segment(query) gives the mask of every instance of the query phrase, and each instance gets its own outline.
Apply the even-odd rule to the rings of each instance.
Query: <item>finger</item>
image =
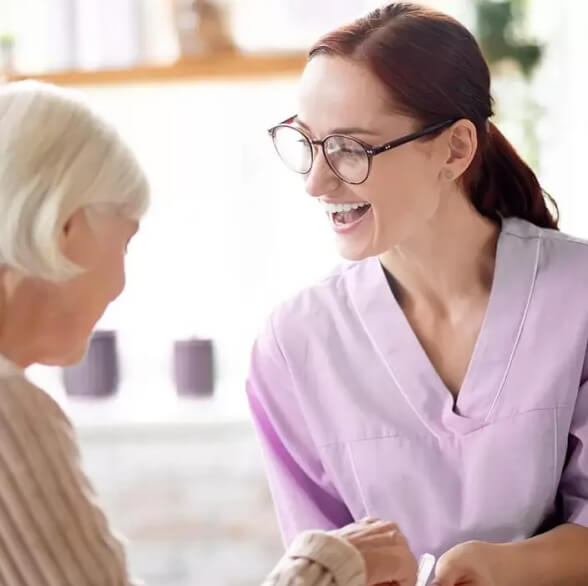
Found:
[[[355,546],[363,548],[387,548],[401,546],[406,546],[405,538],[397,531],[391,531],[391,532],[372,534],[357,534],[348,538],[348,541]]]
[[[455,586],[464,580],[464,570],[456,564],[449,562],[445,562],[442,557],[437,564],[434,578],[431,586]]]
[[[398,527],[395,523],[378,521],[367,525],[354,524],[343,527],[342,529],[336,530],[333,533],[341,537],[354,540],[357,539],[361,539],[365,536],[369,535],[371,536],[389,533],[394,531],[398,531]]]
[[[363,524],[369,524],[376,523],[381,521],[378,517],[367,516],[356,522]]]
[[[360,542],[368,541],[374,543],[381,543],[384,545],[388,545],[392,544],[397,545],[401,545],[408,548],[408,542],[406,536],[396,527],[392,527],[385,532],[369,532],[358,534],[354,537],[354,541]]]
[[[397,530],[399,529],[397,524],[393,522],[389,521],[383,521],[379,520],[371,523],[365,526],[360,528],[360,530],[374,534]]]

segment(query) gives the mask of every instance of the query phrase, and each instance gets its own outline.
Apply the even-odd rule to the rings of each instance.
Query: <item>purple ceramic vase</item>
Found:
[[[116,331],[96,331],[91,338],[86,355],[82,361],[76,365],[63,369],[63,381],[67,395],[78,397],[106,397],[114,395],[118,389],[119,379],[119,369],[117,349]]]
[[[214,362],[212,341],[203,339],[187,339],[174,342],[173,355],[173,365],[174,377],[177,393],[182,396],[209,396],[213,394],[214,388]]]

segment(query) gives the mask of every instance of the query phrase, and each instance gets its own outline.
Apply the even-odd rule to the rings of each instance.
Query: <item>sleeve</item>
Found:
[[[366,575],[365,564],[361,555],[354,547],[341,538],[324,532],[310,531],[299,534],[293,542],[286,553],[266,579],[262,586],[366,586]]]
[[[258,339],[253,348],[250,372],[247,383],[247,394],[252,415],[261,443],[270,485],[284,542],[288,543],[301,531],[313,529],[329,530],[347,525],[353,521],[352,516],[330,480],[323,466],[293,386],[287,363],[278,343],[270,320],[267,330]]]
[[[588,380],[581,385],[578,393],[569,433],[567,456],[559,487],[559,497],[561,502],[564,521],[588,527]]]
[[[120,542],[111,531],[105,516],[97,504],[94,493],[80,466],[80,456],[71,425],[61,410],[48,395],[22,379],[15,379],[1,386],[0,399],[0,583],[4,586],[127,586],[133,585],[128,575],[124,551]]]

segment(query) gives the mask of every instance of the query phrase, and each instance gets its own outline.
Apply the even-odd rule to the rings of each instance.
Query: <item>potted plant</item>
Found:
[[[209,396],[213,394],[214,388],[214,361],[212,341],[207,339],[191,338],[175,341],[173,349],[173,375],[178,396]]]
[[[77,365],[64,368],[62,373],[66,395],[74,397],[107,397],[115,394],[118,388],[119,380],[119,369],[116,332],[103,330],[95,332],[92,336],[84,359]]]
[[[542,45],[517,33],[522,27],[524,20],[524,0],[477,0],[476,7],[476,23],[477,37],[485,57],[491,68],[496,68],[506,63],[513,64],[528,80],[540,61],[543,51]]]
[[[13,35],[5,33],[0,35],[0,71],[3,73],[10,73],[14,71],[14,55],[15,39]]]
[[[543,45],[528,37],[524,31],[526,0],[476,0],[475,8],[476,26],[476,35],[484,56],[493,72],[493,83],[496,87],[501,88],[508,97],[504,102],[508,102],[508,109],[500,107],[501,102],[497,102],[497,118],[510,123],[515,135],[520,134],[521,147],[525,152],[525,158],[535,167],[538,163],[538,142],[536,134],[536,124],[540,113],[538,105],[531,96],[529,90],[533,74],[540,62],[544,49]]]

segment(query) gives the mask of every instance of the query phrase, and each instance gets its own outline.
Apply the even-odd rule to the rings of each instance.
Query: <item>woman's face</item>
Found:
[[[320,148],[316,149],[313,167],[305,177],[306,192],[321,201],[326,210],[335,233],[341,255],[351,261],[381,254],[406,241],[434,216],[439,205],[442,184],[441,175],[448,151],[442,135],[432,139],[411,142],[373,157],[370,174],[364,183],[357,185],[344,183],[332,171],[326,162]],[[385,89],[376,77],[356,63],[341,58],[321,55],[313,58],[307,65],[302,78],[298,114],[294,123],[312,139],[321,139],[330,134],[337,133],[353,136],[372,146],[378,146],[423,128],[416,121],[405,115],[395,113]],[[330,204],[365,204],[348,212],[334,212]]]
[[[125,255],[128,244],[138,228],[138,223],[111,212],[93,212],[90,221],[85,211],[78,211],[70,218],[62,233],[62,250],[67,257],[85,270],[82,274],[63,282],[55,283],[28,278],[23,279],[16,288],[14,298],[18,300],[11,311],[16,311],[18,307],[29,308],[28,327],[32,358],[36,362],[53,365],[67,365],[76,363],[84,357],[91,332],[109,304],[119,296],[125,285]]]

